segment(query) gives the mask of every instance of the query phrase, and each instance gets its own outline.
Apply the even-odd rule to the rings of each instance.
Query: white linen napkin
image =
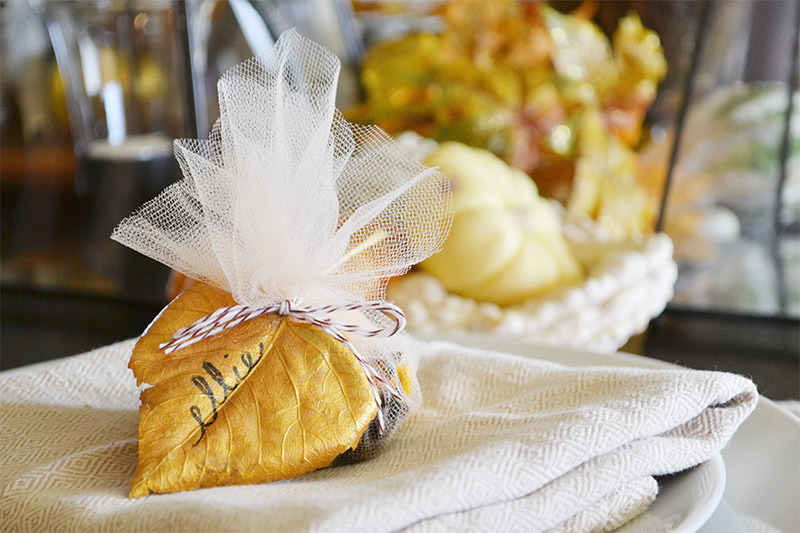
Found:
[[[652,476],[684,470],[717,454],[758,402],[755,386],[744,377],[716,372],[595,367],[572,368],[500,353],[492,353],[445,343],[423,344],[419,375],[424,398],[421,410],[411,417],[382,455],[360,464],[325,469],[291,480],[259,485],[224,487],[131,499],[126,496],[136,463],[138,390],[126,363],[134,341],[127,341],[77,356],[0,374],[0,407],[3,421],[0,436],[0,528],[4,531],[153,531],[299,531],[416,531],[475,530],[498,531],[584,531],[613,529],[639,514],[656,495],[657,485]]]

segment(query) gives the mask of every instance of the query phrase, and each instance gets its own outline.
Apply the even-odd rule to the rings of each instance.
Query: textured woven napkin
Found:
[[[684,370],[644,370],[624,368],[570,368],[515,356],[484,352],[443,343],[424,344],[419,373],[424,403],[381,456],[361,464],[324,469],[296,479],[261,485],[215,488],[129,500],[128,483],[135,469],[138,392],[126,362],[133,343],[128,341],[62,360],[0,374],[2,429],[0,436],[0,496],[3,531],[90,531],[94,530],[223,531],[257,530],[386,531],[398,530],[577,531],[612,529],[640,513],[653,498],[658,487],[651,476],[685,469],[716,455],[757,403],[757,392],[750,380],[730,374]]]

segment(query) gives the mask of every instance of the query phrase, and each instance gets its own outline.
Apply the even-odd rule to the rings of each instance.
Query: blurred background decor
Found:
[[[405,310],[410,331],[429,334],[471,331],[494,334],[506,339],[525,339],[547,344],[613,352],[645,329],[652,318],[659,315],[671,298],[677,274],[672,242],[664,233],[617,236],[588,216],[572,219],[558,202],[541,197],[529,176],[508,166],[490,152],[451,141],[440,144],[406,131],[397,140],[427,164],[436,166],[451,179],[455,211],[451,233],[441,252],[422,263],[419,270],[390,281],[387,295]]]
[[[137,335],[166,301],[164,286],[170,272],[106,239],[115,222],[177,178],[170,142],[177,137],[204,137],[216,118],[216,78],[230,66],[269,49],[279,33],[291,26],[333,50],[344,63],[337,103],[351,120],[376,122],[394,135],[409,130],[440,143],[452,140],[493,155],[488,166],[528,180],[526,196],[545,220],[560,220],[538,244],[564,241],[569,268],[522,299],[521,285],[502,294],[500,279],[469,287],[452,281],[461,261],[433,263],[396,282],[398,302],[406,294],[410,323],[420,330],[471,329],[612,350],[632,338],[623,349],[706,368],[717,367],[752,375],[784,397],[800,397],[796,382],[800,341],[800,134],[798,83],[799,6],[794,0],[724,1],[709,0],[497,2],[356,0],[95,0],[84,2],[17,0],[0,2],[2,41],[0,132],[0,288],[2,292],[2,369],[64,355]],[[517,204],[506,202],[507,223],[484,213],[463,222],[511,240],[529,220]],[[634,293],[624,304],[612,305],[624,285]],[[614,278],[620,291],[596,289]],[[526,273],[535,268],[534,254],[523,263]],[[619,317],[610,308],[636,311]]]

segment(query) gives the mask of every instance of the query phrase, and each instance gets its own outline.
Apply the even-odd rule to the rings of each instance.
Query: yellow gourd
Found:
[[[578,282],[582,277],[582,270],[563,237],[559,217],[550,203],[539,196],[536,186],[527,175],[509,166],[490,152],[454,142],[445,142],[427,158],[426,165],[437,166],[450,179],[453,189],[454,217],[451,232],[441,252],[423,262],[421,266],[440,280],[450,292],[474,299],[504,305],[514,304],[547,291],[556,286]]]

